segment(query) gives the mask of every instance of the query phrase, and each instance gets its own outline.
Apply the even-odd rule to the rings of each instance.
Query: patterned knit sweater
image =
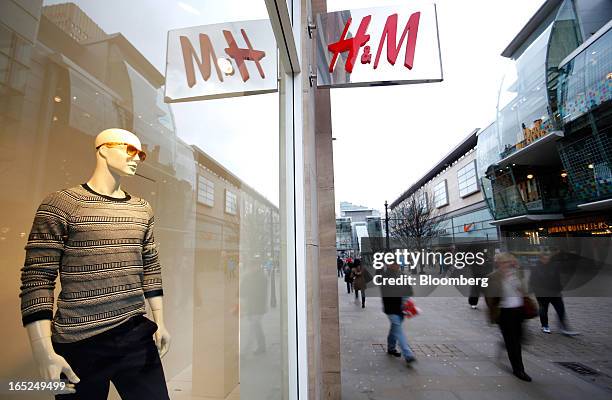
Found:
[[[150,205],[145,200],[126,194],[126,198],[118,199],[98,194],[85,184],[49,195],[38,208],[26,247],[26,255],[21,277],[21,303],[22,321],[24,325],[37,320],[52,319],[52,341],[64,343],[79,341],[101,333],[120,324],[133,316],[145,313],[145,298],[163,295],[161,270],[153,234],[154,217]],[[61,289],[57,302],[57,311],[53,317],[55,279],[59,272]]]

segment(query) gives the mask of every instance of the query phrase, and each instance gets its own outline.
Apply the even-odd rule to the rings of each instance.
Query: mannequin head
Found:
[[[136,154],[130,155],[128,150],[132,150],[131,146],[135,147],[138,151],[141,151],[141,143],[137,136],[126,130],[115,128],[105,130],[98,134],[95,140],[95,147],[97,150],[97,158],[98,166],[105,165],[111,174],[121,176],[133,176],[144,153],[137,152]]]

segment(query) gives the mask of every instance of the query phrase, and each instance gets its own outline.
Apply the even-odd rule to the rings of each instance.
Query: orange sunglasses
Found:
[[[109,143],[104,143],[96,147],[96,151],[97,150],[102,146],[113,147],[124,145],[126,146],[126,152],[128,156],[133,157],[137,155],[141,161],[145,160],[147,155],[144,151],[140,150],[136,147],[128,143],[112,142],[107,142]]]

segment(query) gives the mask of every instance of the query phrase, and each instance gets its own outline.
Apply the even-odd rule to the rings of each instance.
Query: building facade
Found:
[[[370,237],[372,232],[376,233],[376,231],[372,231],[372,226],[368,219],[375,218],[380,219],[380,211],[348,202],[340,201],[340,218],[336,218],[337,234],[337,251],[341,254],[349,254],[356,256],[360,255],[362,238]],[[351,231],[351,252],[347,253],[345,232],[346,226],[346,220],[350,221]]]
[[[431,238],[429,245],[459,248],[463,246],[471,246],[475,244],[486,245],[492,245],[498,242],[498,235],[497,228],[491,224],[493,220],[486,203],[478,179],[478,174],[476,161],[477,129],[471,133],[445,157],[441,160],[420,179],[411,186],[398,198],[391,203],[389,214],[390,221],[396,222],[390,226],[400,226],[407,216],[403,212],[407,204],[415,200],[427,209],[430,217],[435,220],[435,233]],[[391,227],[389,236],[394,237],[393,231]]]
[[[496,121],[478,134],[478,169],[487,204],[503,237],[527,237],[535,244],[540,244],[543,237],[610,236],[612,223],[612,149],[610,142],[612,125],[612,4],[606,1],[566,0],[546,2],[501,54],[514,61],[514,71],[505,77],[500,94]]]

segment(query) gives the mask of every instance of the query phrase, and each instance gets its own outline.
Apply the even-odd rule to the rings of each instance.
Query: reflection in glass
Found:
[[[139,136],[148,155],[135,177],[125,182],[125,190],[149,201],[156,213],[156,233],[164,279],[164,315],[173,340],[170,350],[163,361],[171,398],[194,396],[218,398],[280,399],[288,396],[282,379],[286,366],[286,329],[281,314],[286,294],[286,266],[281,265],[281,211],[279,207],[279,140],[278,95],[171,106],[163,102],[164,68],[167,30],[229,20],[256,19],[266,15],[265,5],[245,1],[211,2],[186,7],[186,3],[171,1],[154,8],[147,2],[102,2],[85,0],[68,3],[53,1],[40,6],[40,20],[24,15],[0,15],[0,204],[1,208],[0,247],[7,265],[23,265],[23,249],[36,207],[46,194],[87,181],[95,163],[93,139],[104,128],[115,127],[130,130]],[[37,376],[28,363],[30,352],[21,323],[4,314],[1,323],[9,328],[10,345],[16,349],[2,362],[1,376]],[[12,293],[19,278],[19,267],[3,269],[3,282],[11,282]],[[9,19],[24,18],[23,33],[10,30]],[[229,14],[238,10],[251,16]],[[16,295],[11,306],[18,309]]]

